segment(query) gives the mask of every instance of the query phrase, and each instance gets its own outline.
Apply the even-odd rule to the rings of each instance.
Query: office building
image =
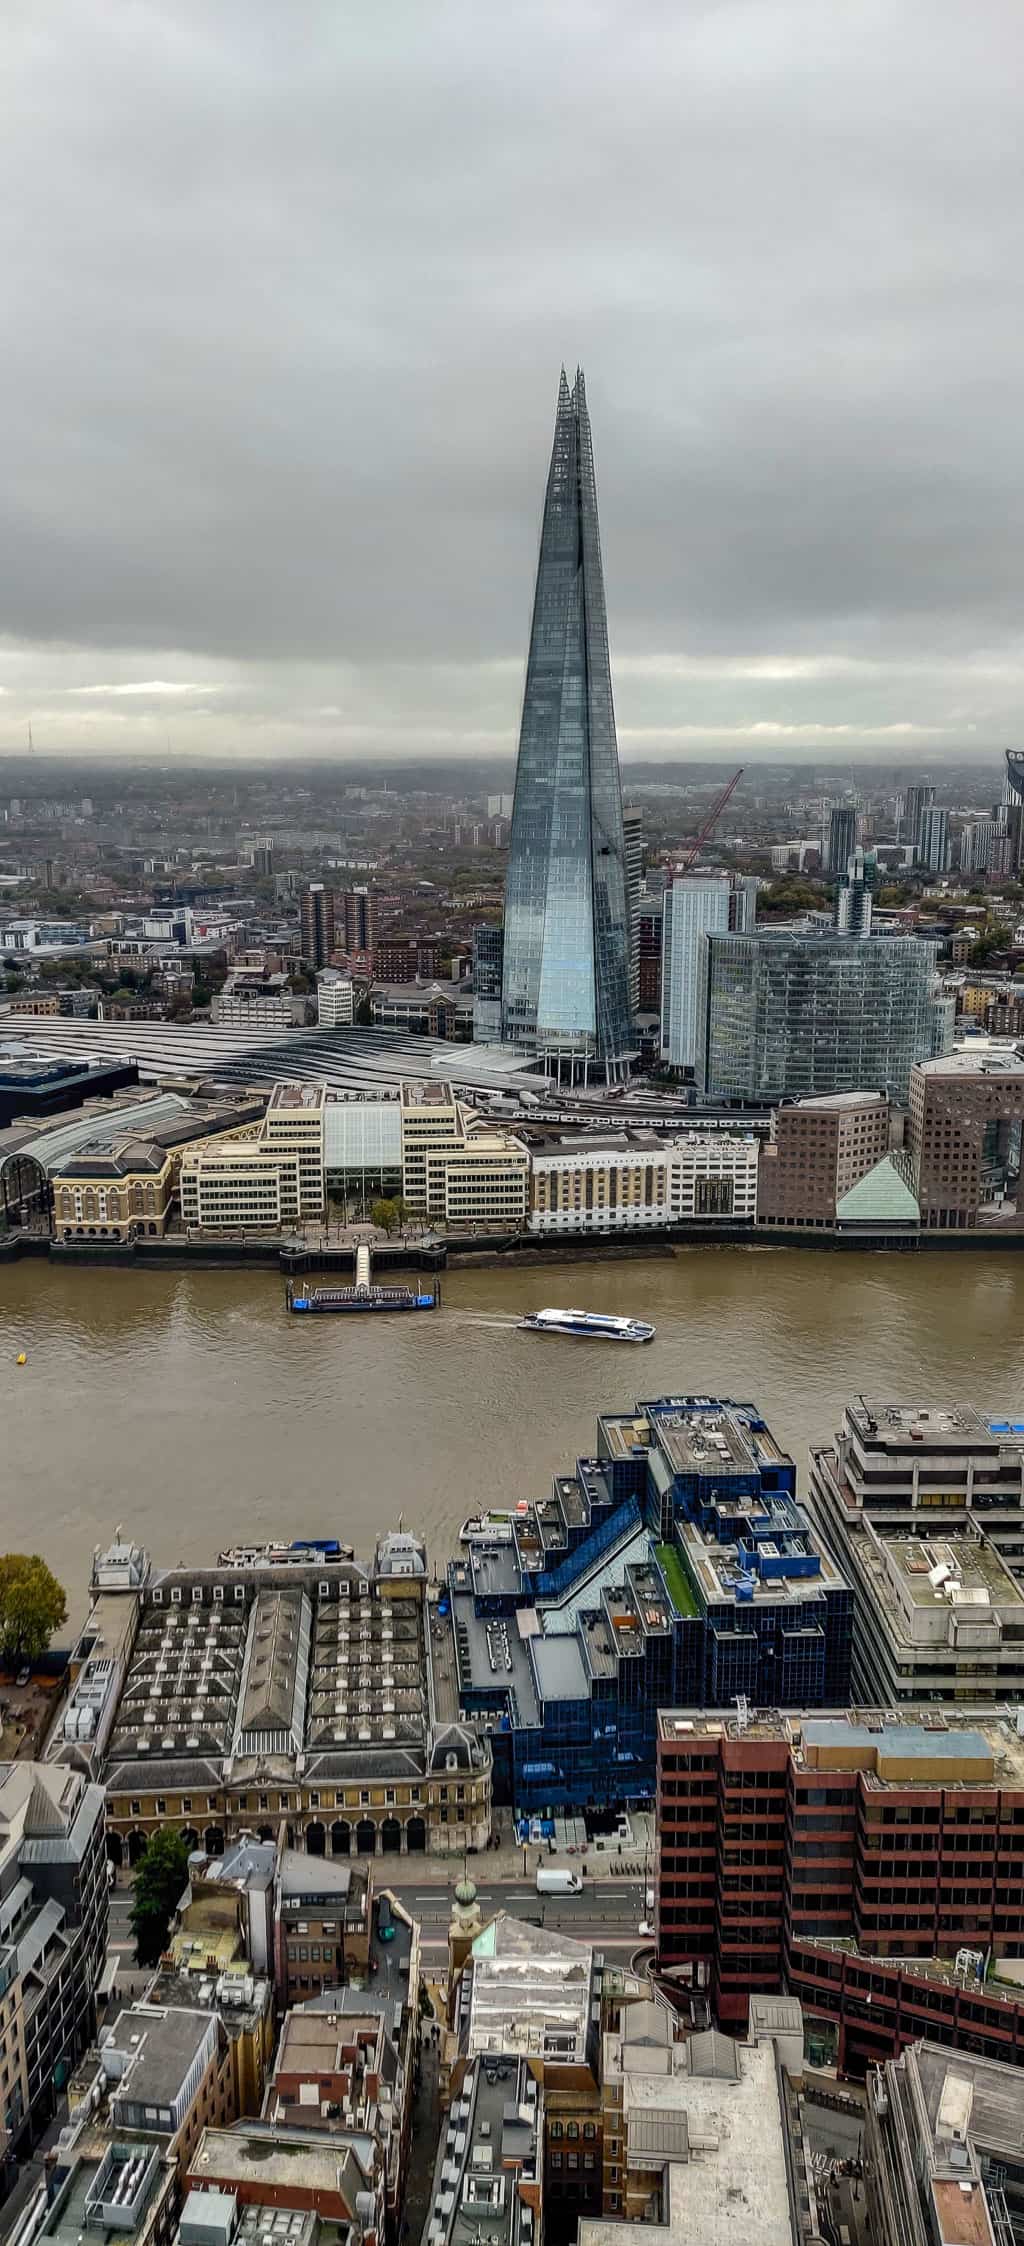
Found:
[[[906,1101],[913,1063],[932,1057],[938,1038],[951,1040],[952,1022],[942,1004],[936,978],[937,945],[901,937],[858,939],[835,934],[801,935],[767,931],[742,935],[712,933],[705,939],[709,957],[704,1033],[706,1048],[705,1088],[710,1097],[757,1102],[875,1088]]]
[[[952,2049],[925,2039],[869,2070],[865,2108],[864,2169],[867,2206],[872,2237],[893,2246],[1017,2246],[1024,2235],[1024,2146],[1020,2126],[1021,2081],[1018,2069],[963,2048]]]
[[[863,851],[857,848],[848,861],[837,890],[835,914],[836,927],[841,933],[860,938],[869,936],[871,932],[872,910],[872,894]]]
[[[833,1230],[844,1197],[888,1158],[891,1122],[890,1104],[884,1093],[852,1091],[797,1101],[772,1112],[770,1137],[760,1145],[757,1212],[759,1223],[799,1229]]]
[[[186,1229],[239,1232],[264,1231],[276,1233],[300,1222],[304,1192],[298,1152],[275,1149],[255,1137],[230,1139],[188,1151],[182,1163],[179,1182],[181,1222]]]
[[[23,2156],[54,2116],[57,2091],[91,2036],[94,2022],[94,1995],[104,1964],[107,1929],[107,1886],[104,1847],[103,1789],[72,1769],[21,1761],[0,1764],[0,2162]]]
[[[949,811],[933,804],[922,810],[918,830],[917,853],[918,861],[927,873],[936,875],[946,873],[950,863]]]
[[[525,1133],[530,1146],[530,1230],[539,1233],[576,1234],[659,1228],[690,1221],[753,1223],[756,1214],[759,1146],[751,1135],[691,1131],[670,1139],[640,1129],[609,1134]]]
[[[1024,1589],[981,1526],[960,1533],[928,1532],[882,1535],[868,1519],[840,1527],[834,1511],[822,1528],[855,1594],[855,1620],[851,1683],[855,1704],[895,1707],[907,1703],[972,1701],[979,1704],[1024,1701]]]
[[[373,891],[365,884],[335,894],[334,902],[335,943],[347,954],[356,953],[374,954],[377,930],[376,899]]]
[[[793,1968],[793,1954],[804,1948],[835,1957],[841,1944],[850,1946],[854,1959],[906,1960],[913,1976],[920,1961],[953,1960],[961,1947],[996,1960],[1024,1955],[1024,1744],[1014,1720],[970,1709],[787,1715],[743,1703],[725,1722],[697,1707],[660,1713],[658,1724],[658,1806],[657,1927],[660,1964],[684,1987],[707,1994],[722,2021],[745,2022],[751,1993],[774,1993],[786,1985],[807,2005],[810,2001]],[[920,2031],[908,2018],[906,2041]]]
[[[707,1705],[730,1705],[737,1693],[831,1706],[848,1691],[852,1611],[851,1591],[795,1501],[795,1470],[753,1406],[680,1396],[600,1418],[596,1457],[577,1460],[575,1474],[555,1476],[549,1499],[518,1509],[505,1542],[476,1541],[448,1570],[460,1706],[490,1727],[497,1798],[537,1814],[649,1796],[653,1790],[657,1709],[681,1691]]]
[[[486,809],[488,818],[498,818],[511,819],[513,806],[513,796],[509,793],[489,794],[486,800]]]
[[[473,929],[472,950],[473,1005],[473,1037],[475,1042],[494,1043],[501,1039],[501,994],[503,963],[504,931],[501,925],[482,924]]]
[[[857,814],[854,805],[835,805],[830,808],[824,846],[825,870],[828,879],[837,879],[843,875],[856,848],[857,840]]]
[[[706,1059],[708,948],[705,940],[710,933],[728,932],[730,921],[730,884],[727,876],[684,876],[669,883],[663,894],[661,996],[661,1054],[664,1064],[702,1084]]]
[[[317,1018],[319,1027],[335,1028],[352,1026],[355,1014],[355,993],[351,978],[333,970],[324,970],[317,977]]]
[[[935,805],[935,787],[931,783],[909,786],[905,793],[903,814],[900,827],[900,839],[910,850],[915,860],[919,855],[921,827],[924,814]]]
[[[302,957],[312,968],[320,968],[328,964],[335,947],[335,901],[333,892],[322,883],[312,883],[300,897],[300,936]]]
[[[267,975],[240,969],[231,973],[222,991],[212,998],[210,1010],[211,1021],[219,1027],[232,1027],[255,1031],[302,1026],[306,1019],[306,998],[289,990],[287,976],[281,971]]]
[[[639,1005],[639,908],[643,880],[644,842],[643,812],[641,807],[623,807],[623,824],[627,896],[629,919],[629,967],[631,1008],[636,1013]]]
[[[318,1216],[324,1208],[324,1120],[326,1101],[326,1085],[278,1083],[273,1087],[261,1128],[261,1141],[270,1153],[298,1157],[299,1216]]]
[[[969,1404],[925,1405],[859,1396],[847,1404],[841,1428],[831,1444],[810,1450],[809,1508],[833,1548],[841,1548],[845,1528],[868,1520],[881,1536],[970,1534],[979,1526],[1016,1573],[1024,1573],[1024,1419],[982,1414]]]
[[[627,1073],[631,1053],[629,897],[591,434],[582,372],[570,392],[563,369],[545,503],[522,716],[506,885],[501,1037],[541,1056],[554,1070],[585,1079],[592,1069],[614,1079]]]
[[[1024,1121],[1024,1052],[991,1050],[975,1053],[968,1049],[931,1060],[923,1059],[910,1071],[907,1146],[925,1230],[972,1230],[985,1225],[1015,1228],[1022,1223],[1022,1125]]]

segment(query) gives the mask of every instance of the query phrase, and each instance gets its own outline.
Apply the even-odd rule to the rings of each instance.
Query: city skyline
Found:
[[[0,390],[9,445],[0,604],[0,751],[39,750],[137,755],[474,757],[512,751],[522,679],[523,588],[537,536],[535,477],[551,361],[584,359],[599,417],[622,750],[629,760],[703,754],[749,760],[836,747],[855,756],[997,749],[1017,739],[1024,698],[1015,589],[1023,505],[1014,414],[1022,353],[1009,272],[1020,202],[1012,54],[1020,22],[1003,0],[935,22],[934,9],[764,4],[608,11],[596,39],[588,11],[527,6],[505,21],[454,3],[362,24],[314,4],[300,43],[265,0],[211,14],[186,0],[144,40],[134,17],[84,7],[51,38],[46,6],[19,22],[7,55],[8,330]]]

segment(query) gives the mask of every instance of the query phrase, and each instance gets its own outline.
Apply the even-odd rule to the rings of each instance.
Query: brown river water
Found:
[[[227,1543],[304,1535],[337,1535],[368,1556],[377,1533],[399,1520],[423,1534],[438,1566],[449,1556],[462,1518],[481,1506],[545,1494],[552,1475],[594,1447],[596,1413],[664,1393],[717,1393],[755,1401],[803,1471],[808,1446],[831,1436],[847,1396],[863,1391],[932,1403],[956,1397],[1005,1414],[1021,1410],[1024,1256],[968,1254],[914,1256],[695,1248],[672,1258],[446,1273],[440,1311],[388,1318],[289,1318],[280,1279],[270,1273],[58,1270],[35,1260],[0,1269],[0,1549],[41,1550],[67,1586],[73,1618],[83,1613],[91,1550],[120,1524],[164,1561],[210,1558]],[[657,1324],[656,1341],[644,1348],[546,1338],[515,1331],[519,1313],[549,1303],[643,1316]]]

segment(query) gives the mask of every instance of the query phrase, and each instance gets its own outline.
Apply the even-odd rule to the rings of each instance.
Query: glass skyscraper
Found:
[[[545,502],[518,755],[506,890],[501,1026],[503,1039],[528,1048],[559,1073],[584,1077],[592,1068],[610,1078],[625,1075],[632,1047],[629,983],[630,926],[621,795],[591,434],[582,372],[578,371],[571,393],[563,369]]]
[[[709,935],[706,989],[706,1090],[713,1097],[762,1101],[862,1090],[884,1090],[906,1102],[912,1065],[948,1048],[952,1027],[936,979],[937,945],[908,938],[765,934]]]

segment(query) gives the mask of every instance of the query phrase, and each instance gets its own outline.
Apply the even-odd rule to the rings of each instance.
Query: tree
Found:
[[[166,1947],[170,1924],[187,1882],[187,1844],[181,1835],[165,1827],[151,1836],[136,1868],[131,1923],[136,1946],[136,1959],[139,1966],[149,1967],[157,1964]]]
[[[398,1203],[392,1199],[377,1199],[372,1203],[370,1214],[372,1223],[389,1235],[396,1229],[400,1221],[400,1212]]]
[[[8,1668],[16,1668],[24,1661],[36,1661],[46,1648],[53,1633],[66,1619],[67,1608],[64,1590],[40,1556],[11,1553],[0,1557],[0,1655]]]

